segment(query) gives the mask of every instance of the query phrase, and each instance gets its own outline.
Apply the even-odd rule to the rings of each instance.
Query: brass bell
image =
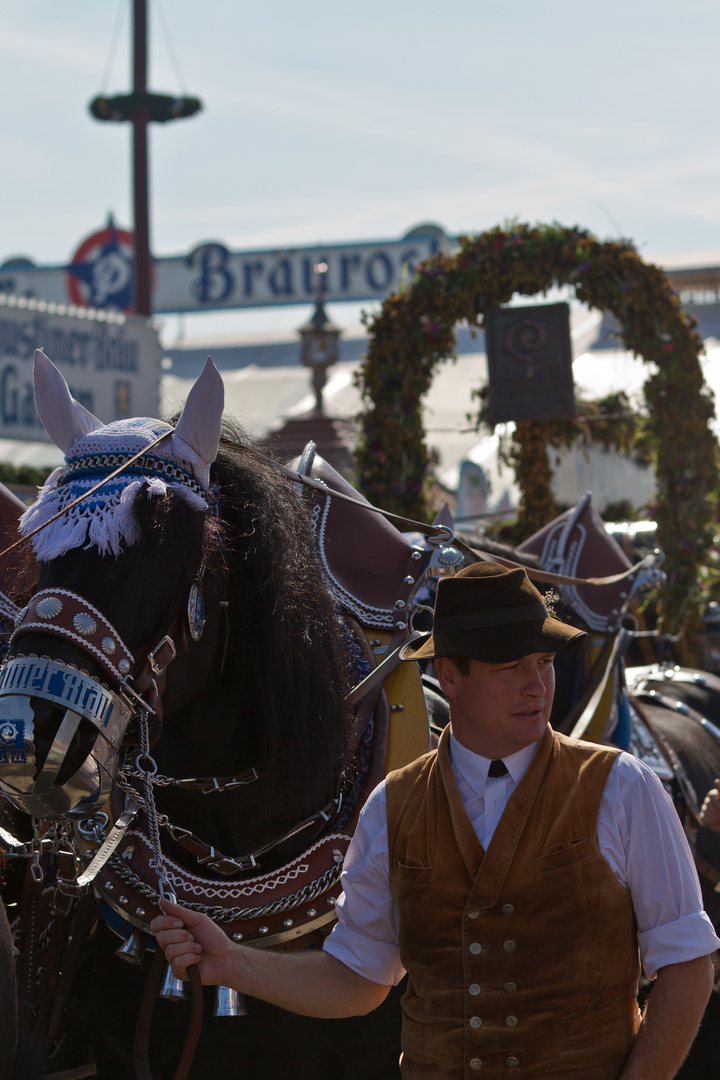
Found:
[[[121,946],[116,951],[117,957],[135,965],[142,965],[147,943],[147,936],[146,932],[138,928],[134,928],[131,934],[126,938]]]
[[[188,1000],[189,996],[185,982],[175,977],[172,971],[170,964],[166,962],[161,983],[158,993],[158,997],[167,1000],[173,1001]]]
[[[213,1017],[222,1017],[247,1016],[247,1008],[244,995],[234,989],[219,984],[216,988],[214,1005],[212,1013]]]

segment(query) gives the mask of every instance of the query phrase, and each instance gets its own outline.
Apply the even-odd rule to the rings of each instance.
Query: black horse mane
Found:
[[[216,462],[211,469],[211,482],[218,489],[223,554],[228,571],[229,635],[223,680],[232,682],[244,723],[253,725],[261,769],[268,782],[268,798],[276,812],[282,807],[301,816],[319,809],[337,788],[345,763],[344,754],[351,718],[346,699],[349,688],[350,666],[347,632],[325,584],[304,500],[269,460],[246,445],[238,428],[225,424]]]
[[[297,820],[321,808],[337,790],[346,763],[344,755],[351,715],[345,699],[351,684],[348,633],[324,581],[303,499],[270,461],[247,444],[238,426],[225,423],[216,461],[211,468],[211,505],[199,535],[196,513],[177,497],[136,499],[136,513],[142,536],[135,558],[142,560],[162,546],[173,560],[181,560],[180,574],[190,579],[204,555],[209,581],[225,579],[221,589],[229,604],[227,642],[223,630],[217,654],[225,654],[221,674],[219,658],[210,683],[202,689],[202,700],[191,703],[194,716],[202,709],[202,724],[221,723],[227,742],[226,774],[245,765],[256,766],[264,781],[265,813]],[[242,761],[233,752],[233,735],[241,732]],[[231,715],[212,716],[213,704],[221,702]]]

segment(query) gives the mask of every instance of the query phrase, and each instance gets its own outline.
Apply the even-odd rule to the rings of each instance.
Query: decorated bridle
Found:
[[[186,631],[194,642],[201,638],[204,622],[202,587],[203,562],[191,584],[174,598],[153,639],[134,653],[103,614],[81,595],[55,587],[38,592],[16,618],[7,661],[0,671],[0,739],[4,755],[0,787],[15,805],[36,819],[71,821],[86,818],[105,802],[118,776],[121,746],[132,722],[140,752],[136,759],[150,776],[154,765],[148,752],[160,733],[165,673]],[[64,378],[39,349],[35,355],[35,389],[38,411],[47,432],[67,455],[68,467],[52,474],[35,505],[21,519],[22,542],[32,538],[37,558],[48,559],[80,545],[91,528],[97,530],[90,540],[115,551],[132,526],[131,497],[149,476],[157,494],[169,486],[194,506],[206,507],[210,464],[217,452],[224,397],[221,376],[210,362],[192,390],[176,428],[157,423],[157,430],[138,430],[138,424],[155,422],[129,422],[120,452],[102,452],[94,433],[105,426],[72,398]],[[35,632],[58,637],[83,650],[101,668],[100,678],[62,661],[15,652],[20,636]],[[41,770],[35,777],[35,730],[31,696],[66,710]],[[74,736],[85,720],[97,733],[90,751],[72,776],[56,784]],[[95,498],[100,500],[100,533],[86,506]],[[154,806],[151,790],[145,801]]]

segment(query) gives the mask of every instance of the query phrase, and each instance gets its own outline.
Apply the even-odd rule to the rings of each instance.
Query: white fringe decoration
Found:
[[[104,555],[111,554],[117,557],[125,547],[138,541],[139,533],[134,511],[135,500],[144,484],[148,498],[164,496],[170,489],[200,513],[207,508],[207,501],[180,481],[168,481],[152,475],[141,476],[131,471],[119,475],[106,483],[96,492],[43,528],[31,539],[37,560],[49,562],[74,549],[96,547]],[[115,422],[76,441],[67,459],[68,463],[99,453],[138,453],[169,426],[157,421],[136,419],[126,422]],[[27,535],[97,485],[102,478],[102,471],[98,470],[87,476],[60,484],[68,469],[62,466],[54,471],[39,491],[37,501],[24,512],[20,519],[20,535]],[[181,464],[172,452],[172,437],[157,448],[163,460]],[[182,467],[186,467],[186,453],[182,453]]]

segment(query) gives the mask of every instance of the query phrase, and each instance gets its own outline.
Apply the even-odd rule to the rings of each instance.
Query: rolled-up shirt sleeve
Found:
[[[385,986],[397,984],[405,973],[400,961],[398,946],[398,914],[390,894],[385,788],[384,782],[375,789],[362,810],[354,836],[347,853],[341,878],[343,891],[336,904],[338,921],[323,946],[325,950],[354,971],[371,981]]]
[[[598,823],[598,844],[619,881],[630,890],[638,929],[638,941],[643,967],[648,978],[654,978],[660,968],[710,954],[720,947],[720,942],[704,909],[699,883],[691,852],[675,808],[657,776],[640,761],[622,753],[614,766],[605,788]]]

